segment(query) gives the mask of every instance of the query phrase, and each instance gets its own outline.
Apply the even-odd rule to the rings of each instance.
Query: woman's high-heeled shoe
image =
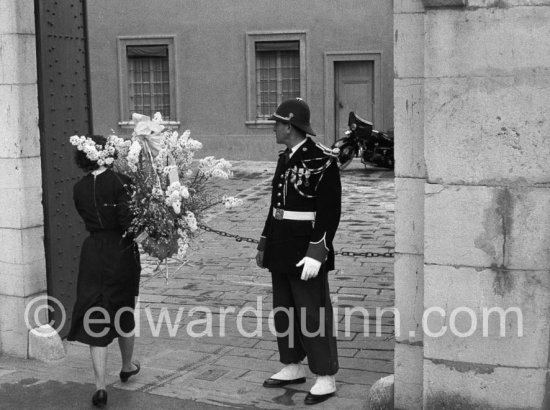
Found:
[[[104,407],[107,403],[107,394],[106,390],[100,389],[102,390],[97,390],[94,394],[92,398],[92,402],[94,406],[99,407]]]
[[[133,361],[132,364],[136,365],[136,369],[132,371],[128,372],[121,371],[119,374],[121,382],[125,383],[126,382],[128,381],[129,377],[135,375],[139,373],[140,369],[140,363],[137,361]]]

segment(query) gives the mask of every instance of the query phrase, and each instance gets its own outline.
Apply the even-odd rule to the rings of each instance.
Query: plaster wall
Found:
[[[274,142],[272,125],[255,126],[245,124],[247,117],[246,32],[280,32],[301,30],[306,32],[306,95],[302,96],[310,105],[312,112],[312,125],[318,135],[317,140],[329,145],[336,139],[333,130],[325,130],[325,53],[343,53],[348,52],[381,53],[381,98],[383,122],[374,126],[382,130],[393,127],[393,92],[392,15],[391,2],[384,0],[369,1],[351,0],[332,1],[326,0],[283,0],[274,2],[251,0],[168,0],[156,1],[129,0],[96,0],[88,2],[91,74],[94,130],[98,133],[107,133],[113,128],[122,134],[131,133],[131,129],[116,129],[119,119],[119,84],[117,61],[117,36],[174,34],[175,38],[177,80],[178,118],[181,122],[180,131],[187,129],[205,145],[200,154],[222,156],[231,159],[271,160],[279,148]]]
[[[27,302],[35,296],[44,294],[46,290],[46,277],[43,238],[42,182],[38,122],[38,110],[34,5],[33,0],[8,0],[0,2],[0,121],[4,125],[0,137],[0,206],[2,210],[0,214],[0,352],[27,358],[28,342],[28,330],[23,318]]]

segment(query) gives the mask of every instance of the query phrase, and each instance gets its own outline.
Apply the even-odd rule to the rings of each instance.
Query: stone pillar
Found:
[[[424,187],[426,179],[426,170],[424,159],[424,10],[421,0],[394,0],[394,99],[396,176],[395,181],[396,190],[395,241],[395,264],[394,268],[396,293],[395,306],[400,315],[401,326],[396,331],[394,383],[395,409],[422,409],[423,337],[421,323],[423,306],[424,276],[423,269],[424,255]]]
[[[46,291],[46,275],[43,239],[43,222],[41,164],[38,122],[38,106],[34,2],[30,0],[3,0],[0,4],[0,120],[2,124],[0,135],[0,220],[0,352],[21,357],[28,357],[28,331],[24,319],[24,312],[28,301]]]
[[[425,148],[428,178],[425,194],[425,306],[441,306],[446,312],[446,318],[436,315],[427,323],[437,329],[447,325],[447,333],[443,337],[425,339],[424,384],[424,406],[429,409],[444,408],[449,403],[459,403],[465,408],[542,408],[545,394],[548,363],[550,300],[550,152],[550,125],[548,117],[550,92],[550,7],[531,1],[494,2],[478,0],[468,2],[468,9],[430,9],[426,14],[425,63]],[[482,333],[484,310],[517,308],[523,320],[523,337],[518,337],[519,317],[515,312],[508,313],[502,327],[507,334],[501,338],[498,314],[489,317],[486,336]],[[471,335],[464,337],[474,325],[474,317],[478,326]]]
[[[550,73],[550,2],[546,0],[422,0],[395,0],[395,101],[397,214],[396,219],[396,303],[403,325],[397,340],[395,359],[395,408],[541,409],[550,406],[547,388],[549,358],[550,274]],[[418,363],[422,353],[422,344],[417,332],[411,337],[421,318],[418,305],[423,296],[425,323],[423,344],[423,364]],[[428,308],[438,308],[427,317]]]

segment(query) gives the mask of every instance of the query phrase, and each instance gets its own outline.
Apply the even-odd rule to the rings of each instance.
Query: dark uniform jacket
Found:
[[[332,242],[339,223],[341,211],[341,185],[338,166],[331,150],[307,138],[306,142],[295,152],[285,165],[285,154],[281,153],[272,183],[272,193],[271,204],[258,249],[264,252],[263,265],[271,271],[278,272],[301,271],[302,267],[294,266],[306,255],[326,264],[327,271],[334,269],[334,251]],[[315,221],[301,221],[274,218],[274,209],[304,212],[315,212]]]

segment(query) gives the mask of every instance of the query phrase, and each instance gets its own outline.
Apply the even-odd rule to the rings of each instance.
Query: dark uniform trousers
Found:
[[[272,272],[273,296],[273,301],[275,329],[278,335],[277,340],[280,357],[280,361],[284,364],[298,363],[307,357],[310,370],[317,375],[335,375],[338,370],[337,344],[333,328],[333,314],[328,281],[328,273],[324,264],[315,278],[303,281],[299,272]],[[289,328],[293,324],[294,329]]]
[[[264,252],[263,264],[272,274],[274,317],[280,360],[284,364],[297,363],[307,357],[310,370],[317,375],[334,375],[338,370],[337,345],[333,329],[333,314],[328,281],[328,271],[334,269],[334,253],[332,242],[340,219],[341,203],[341,187],[338,167],[331,157],[327,155],[324,149],[308,138],[287,163],[282,153],[274,175],[271,205],[258,249]],[[302,267],[295,266],[305,255],[322,262],[318,276],[305,281],[301,280]],[[315,220],[298,220],[279,218],[276,210],[315,213]]]

